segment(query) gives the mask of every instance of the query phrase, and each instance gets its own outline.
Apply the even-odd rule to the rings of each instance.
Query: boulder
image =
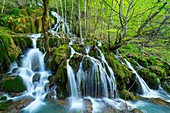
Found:
[[[7,92],[8,93],[12,92],[13,93],[17,93],[22,92],[26,90],[26,86],[25,86],[21,77],[19,76],[14,76],[10,75],[12,76],[6,75],[4,76],[3,77],[1,81],[0,80],[1,88],[0,87],[1,91]]]
[[[142,77],[147,84],[151,89],[158,89],[159,87],[160,82],[159,81],[157,75],[148,69],[144,68],[143,68],[139,70],[138,73],[140,76],[141,77]]]

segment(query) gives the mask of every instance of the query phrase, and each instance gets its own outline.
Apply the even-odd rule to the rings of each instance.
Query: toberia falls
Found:
[[[102,111],[101,109],[105,106],[110,106],[120,110],[133,109],[128,102],[120,98],[119,99],[116,82],[120,82],[118,80],[116,81],[113,70],[112,69],[107,62],[104,55],[98,47],[92,48],[97,51],[97,56],[95,57],[90,56],[89,53],[91,50],[91,46],[86,46],[85,51],[87,53],[77,53],[71,45],[75,42],[76,38],[70,31],[69,27],[64,18],[60,17],[56,12],[51,12],[54,17],[56,17],[57,21],[55,25],[49,32],[56,36],[60,38],[59,31],[62,31],[63,38],[68,34],[73,36],[69,44],[71,51],[70,56],[67,60],[67,73],[70,93],[70,97],[68,98],[69,104],[69,109],[78,112],[80,111],[84,112],[85,104],[85,100],[89,100],[92,104],[92,112],[97,113]],[[33,98],[33,101],[27,106],[23,110],[24,112],[33,113],[41,106],[45,105],[45,98],[50,91],[48,87],[48,77],[52,75],[47,69],[44,62],[45,52],[44,54],[36,47],[36,43],[37,39],[42,35],[39,34],[28,35],[32,40],[33,48],[29,49],[22,57],[22,62],[20,65],[15,62],[11,64],[9,73],[13,73],[17,76],[21,76],[26,87],[26,91],[20,96],[16,97],[8,97],[8,99],[18,100],[27,97]],[[158,97],[163,98],[165,101],[168,96],[162,96],[165,94],[161,94],[159,90],[154,90],[150,89],[143,79],[139,76],[137,72],[132,66],[129,61],[125,60],[120,62],[125,62],[128,68],[136,75],[136,79],[140,86],[142,94],[138,95],[149,98]],[[74,55],[78,55],[82,57],[82,58],[79,64],[77,72],[74,69],[70,63]],[[57,86],[55,86],[53,96],[56,100],[56,90],[55,92]],[[87,65],[89,66],[84,66]]]

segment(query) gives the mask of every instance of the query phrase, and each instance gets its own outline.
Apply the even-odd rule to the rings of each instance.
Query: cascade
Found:
[[[44,105],[45,97],[47,95],[48,91],[46,85],[49,81],[48,80],[49,75],[50,77],[50,72],[45,69],[44,56],[46,54],[42,54],[42,52],[36,47],[36,43],[37,39],[42,35],[39,34],[32,34],[34,35],[29,35],[32,39],[33,44],[33,48],[28,51],[24,56],[23,54],[22,65],[19,67],[16,62],[12,63],[10,70],[11,73],[13,69],[17,69],[15,73],[12,73],[16,76],[20,76],[22,78],[27,90],[24,93],[24,94],[18,97],[12,97],[14,98],[7,97],[10,99],[16,100],[20,98],[26,97],[30,97],[34,99],[35,100],[28,105],[28,106],[23,109],[24,112],[28,112],[30,113],[36,111],[39,106]],[[37,76],[38,78],[38,80],[34,80],[34,76]]]
[[[138,74],[130,63],[130,62],[125,59],[124,59],[126,63],[130,70],[131,68],[132,71],[136,76],[137,81],[139,84],[141,88],[142,93],[141,96],[148,98],[160,98],[168,102],[169,102],[170,98],[169,94],[166,93],[161,87],[161,86],[159,86],[160,88],[158,90],[154,90],[150,89],[148,85],[146,83]],[[136,62],[139,68],[140,69],[144,67],[141,66]]]
[[[83,55],[82,61],[80,63],[79,68],[76,74],[74,72],[70,65],[68,64],[69,60],[67,60],[67,71],[70,87],[71,93],[71,97],[73,93],[76,96],[91,96],[96,98],[101,97],[105,97],[116,98],[117,96],[116,86],[116,82],[113,71],[109,65],[108,64],[102,52],[97,48],[98,52],[100,53],[99,58],[100,60],[97,59],[88,55],[89,51],[90,51],[90,47],[87,47],[86,50],[87,55]],[[92,64],[91,65],[87,70],[83,69],[83,66],[82,66],[86,58],[90,60]],[[71,53],[70,60],[74,54],[77,54],[82,55],[81,53],[77,53],[70,45],[71,49]],[[83,89],[82,91],[80,90],[82,83],[83,85]],[[75,74],[77,79],[75,80],[75,76]],[[75,81],[78,83],[76,85]],[[107,69],[108,71],[108,72],[106,71]],[[79,95],[78,93],[79,91]]]
[[[142,95],[149,95],[151,91],[151,90],[145,82],[138,74],[130,63],[131,62],[129,62],[125,59],[124,59],[127,65],[132,71],[136,76],[136,78],[140,85],[142,93]]]
[[[71,34],[70,29],[67,23],[64,19],[65,18],[63,18],[55,12],[51,11],[51,13],[57,20],[56,19],[56,24],[54,26],[51,30],[50,32],[54,35],[60,37],[60,34],[58,34],[60,30],[60,33],[62,31],[63,36],[61,37],[63,37],[67,34]]]

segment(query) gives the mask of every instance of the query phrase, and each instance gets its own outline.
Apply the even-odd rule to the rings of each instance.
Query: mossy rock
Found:
[[[147,58],[143,57],[141,59],[140,57],[137,61],[140,65],[146,68],[147,68],[149,64]]]
[[[47,61],[46,59],[46,61],[47,67],[51,70],[55,72],[60,64],[61,64],[61,62],[68,59],[70,55],[71,51],[70,52],[70,47],[67,45],[63,45],[57,48],[53,51],[52,51],[51,55],[52,54],[51,56],[47,58],[46,56]]]
[[[75,74],[76,72],[77,74],[79,67],[80,63],[82,60],[83,56],[78,54],[74,54],[70,60],[69,63],[72,68],[73,68]]]
[[[121,90],[127,87],[126,86],[125,84],[127,83],[128,84],[130,79],[128,78],[130,78],[132,73],[130,72],[126,65],[124,65],[119,62],[118,62],[113,53],[109,53],[109,54],[105,56],[107,61],[108,61],[108,63],[113,70],[114,73],[117,81],[118,80],[120,81],[118,82],[117,83],[118,86],[117,86],[119,90]]]
[[[35,21],[36,29],[37,33],[41,33],[42,31],[42,17],[40,16],[41,17],[37,17]]]
[[[17,15],[21,14],[25,16],[28,16],[29,15],[27,11],[27,9],[23,9],[25,8],[19,10],[21,11],[17,13],[19,14]]]
[[[9,101],[0,102],[0,113],[2,111],[3,113],[4,110],[8,110],[8,109],[12,104],[12,100],[7,100]]]
[[[18,46],[22,51],[23,54],[27,49],[32,47],[32,42],[31,38],[23,35],[19,36],[21,35],[16,35],[12,37],[17,47]]]
[[[16,92],[16,93],[25,91],[26,89],[26,88],[21,77],[19,76],[11,76],[5,75],[7,76],[4,76],[1,82],[1,86],[3,91],[8,92]]]
[[[170,80],[168,81],[161,82],[161,85],[164,90],[169,93],[170,93]]]
[[[56,89],[57,93],[57,97],[59,98],[63,98],[61,99],[68,97],[69,95],[69,90],[68,85],[69,87],[68,83],[67,68],[66,60],[64,61],[60,64],[56,73],[54,77],[54,79],[53,83],[56,84],[57,84],[57,88]]]
[[[149,69],[143,68],[139,70],[138,73],[140,76],[141,77],[142,77],[147,84],[151,89],[158,89],[160,83],[158,79],[158,78],[155,73],[151,72]]]
[[[19,33],[31,33],[30,29],[25,25],[27,24],[18,24],[15,28],[14,32]]]
[[[85,45],[79,44],[76,44],[72,45],[72,46],[76,52],[84,54],[86,54],[85,47]]]
[[[86,57],[84,57],[82,67],[83,65],[83,70],[86,71],[90,68],[92,68],[93,64],[93,63],[90,58]]]
[[[160,79],[164,79],[166,77],[166,73],[165,70],[158,66],[150,66],[149,69],[156,74],[159,78]]]
[[[120,98],[122,98],[126,100],[135,100],[136,98],[134,94],[130,92],[125,89],[123,89],[120,93]]]
[[[11,36],[6,34],[0,34],[0,48],[3,52],[0,53],[0,67],[1,67],[0,69],[1,71],[6,70],[9,68],[10,64],[16,60],[21,53],[20,49],[18,49],[20,48],[16,46]]]

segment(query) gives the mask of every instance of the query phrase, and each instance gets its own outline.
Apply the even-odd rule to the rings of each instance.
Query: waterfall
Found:
[[[142,95],[149,95],[151,91],[151,90],[145,82],[138,74],[130,63],[131,62],[129,62],[125,59],[124,59],[126,63],[130,70],[131,68],[132,72],[136,75],[136,78],[140,85],[142,91]]]
[[[67,59],[67,71],[68,77],[71,93],[71,97],[80,97],[83,93],[84,98],[85,96],[89,96],[97,98],[102,97],[113,98],[117,98],[117,94],[116,81],[114,75],[114,73],[110,66],[108,64],[102,52],[97,48],[100,54],[99,57],[100,60],[97,59],[93,57],[89,56],[90,47],[88,46],[87,45],[86,52],[87,53],[86,55],[79,53],[75,52],[75,51],[70,45],[71,51],[70,59]],[[78,71],[75,73],[71,66],[70,67],[69,62],[70,60],[73,56],[74,54],[78,54],[83,56],[82,61],[80,62]],[[87,70],[83,69],[83,64],[88,58],[92,64],[91,65]],[[83,87],[81,86],[83,83]],[[108,69],[108,73],[107,71]]]
[[[66,34],[71,34],[69,26],[67,22],[66,23],[66,19],[62,18],[60,15],[55,12],[51,11],[51,13],[57,20],[56,19],[56,24],[54,26],[51,30],[50,32],[54,35],[60,37],[61,37],[60,34],[57,33],[60,31],[62,31],[62,37],[64,38]]]
[[[42,54],[42,52],[36,47],[36,43],[37,39],[42,35],[38,34],[33,34],[28,36],[32,38],[33,46],[33,48],[28,51],[24,56],[22,60],[22,64],[21,67],[18,67],[17,63],[15,61],[11,66],[10,71],[11,73],[13,69],[17,69],[14,75],[19,76],[22,78],[27,90],[24,93],[24,94],[19,97],[14,97],[9,99],[17,100],[17,98],[22,98],[26,96],[31,97],[35,100],[32,102],[22,110],[25,112],[30,112],[28,113],[35,112],[39,106],[44,105],[45,97],[47,95],[48,91],[46,85],[49,81],[48,80],[49,75],[50,77],[50,72],[45,69],[44,56],[46,54]]]

